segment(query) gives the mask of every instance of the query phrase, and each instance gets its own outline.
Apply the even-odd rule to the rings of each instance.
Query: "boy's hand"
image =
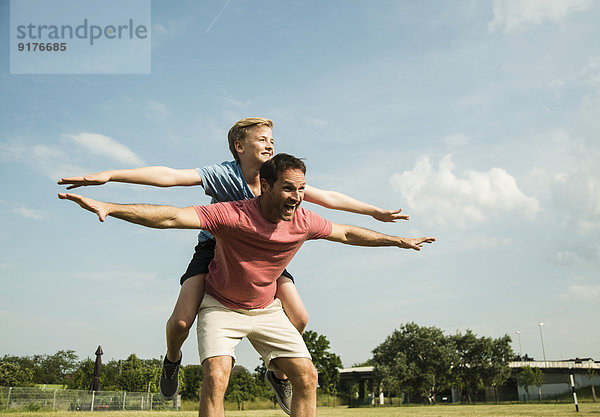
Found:
[[[378,213],[372,214],[372,217],[379,221],[386,222],[394,222],[397,220],[409,220],[409,216],[401,213],[401,209],[396,210],[382,210]]]
[[[58,195],[59,199],[65,199],[70,200],[78,204],[83,208],[98,215],[99,221],[104,222],[105,218],[110,212],[110,203],[101,202],[75,194],[67,193],[59,193]]]
[[[73,177],[67,178],[63,178],[58,181],[58,185],[68,185],[67,190],[76,188],[81,186],[96,185],[102,185],[109,181],[110,177],[106,174],[99,173],[83,176]]]

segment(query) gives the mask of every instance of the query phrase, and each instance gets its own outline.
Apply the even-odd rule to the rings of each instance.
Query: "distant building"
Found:
[[[542,394],[545,397],[563,394],[570,392],[570,374],[574,375],[576,389],[587,387],[591,385],[600,386],[600,361],[595,361],[591,358],[578,358],[562,361],[520,361],[510,362],[511,375],[503,386],[497,387],[497,389],[487,388],[478,401],[495,401],[497,396],[500,401],[528,400],[526,391],[519,384],[519,377],[523,369],[528,366],[541,369],[544,374],[544,383],[541,388]],[[358,384],[358,400],[364,403],[379,403],[381,396],[378,383],[375,379],[373,373],[373,366],[340,369],[340,383],[344,385]],[[538,399],[537,387],[530,387],[529,394],[529,399]],[[452,388],[451,397],[452,402],[459,402],[457,390]],[[596,375],[590,380],[590,371],[595,371]]]
[[[541,387],[542,395],[547,396],[558,395],[570,392],[570,380],[569,375],[573,373],[576,389],[592,386],[592,383],[596,386],[600,385],[600,361],[595,361],[591,358],[580,359],[579,358],[562,361],[527,361],[511,362],[509,365],[512,371],[511,376],[505,385],[507,387],[514,387],[513,396],[522,401],[527,395],[523,387],[518,386],[518,378],[524,367],[538,368],[542,370],[544,374],[544,385]],[[537,389],[531,386],[530,393],[530,397],[536,398],[537,394]],[[596,374],[590,381],[589,374],[590,370],[595,371]]]

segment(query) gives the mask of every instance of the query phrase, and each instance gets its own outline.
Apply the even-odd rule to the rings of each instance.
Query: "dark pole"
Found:
[[[93,379],[90,388],[90,392],[100,391],[100,384],[101,360],[101,356],[103,353],[101,346],[100,345],[95,352],[96,358],[94,366],[94,370]]]

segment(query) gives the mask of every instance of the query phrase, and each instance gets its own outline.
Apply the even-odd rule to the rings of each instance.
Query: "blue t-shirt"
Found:
[[[254,194],[248,185],[243,175],[239,162],[235,161],[229,161],[196,169],[202,179],[202,185],[206,195],[212,197],[211,203],[243,200],[246,199],[255,198]],[[208,232],[203,230],[199,233],[198,240],[201,242],[215,238]]]

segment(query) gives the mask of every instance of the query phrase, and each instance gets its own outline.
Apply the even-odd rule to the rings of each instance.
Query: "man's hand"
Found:
[[[102,185],[109,181],[110,177],[104,173],[97,173],[84,176],[80,176],[67,178],[63,178],[58,181],[58,185],[69,185],[66,190],[68,190],[83,186],[96,185]]]
[[[433,237],[423,237],[421,238],[402,238],[402,242],[406,245],[400,246],[400,247],[417,250],[419,252],[424,243],[431,243],[437,240]]]
[[[65,199],[70,200],[76,203],[85,209],[98,215],[99,221],[104,222],[105,218],[110,212],[110,203],[101,202],[75,194],[67,193],[58,193],[59,199]]]
[[[402,208],[397,210],[382,210],[372,215],[374,219],[384,222],[394,222],[397,220],[409,220],[409,215],[401,214]]]
[[[327,239],[333,241],[351,245],[371,247],[388,247],[393,246],[405,249],[413,249],[419,251],[424,243],[431,243],[437,240],[433,237],[409,238],[387,235],[367,229],[355,226],[332,223],[332,230],[331,234]]]

